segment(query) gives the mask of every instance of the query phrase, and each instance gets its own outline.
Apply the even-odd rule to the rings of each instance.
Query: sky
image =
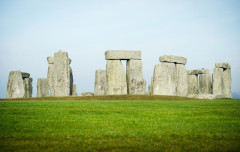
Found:
[[[89,1],[77,0],[0,0],[0,98],[6,98],[6,90],[9,72],[17,70],[30,73],[33,80],[33,96],[37,95],[37,78],[47,78],[47,74],[48,66],[47,57],[52,55],[59,50],[66,51],[72,60],[71,66],[73,70],[74,83],[77,84],[77,93],[86,92],[94,92],[95,71],[101,69],[106,69],[106,62],[104,54],[106,50],[141,50],[142,54],[143,70],[143,75],[149,85],[155,64],[160,64],[159,57],[163,55],[173,55],[187,57],[187,63],[186,67],[188,70],[206,68],[212,73],[216,62],[227,62],[231,64],[232,68],[232,92],[234,98],[240,98],[240,8],[240,0],[121,0],[93,0]]]

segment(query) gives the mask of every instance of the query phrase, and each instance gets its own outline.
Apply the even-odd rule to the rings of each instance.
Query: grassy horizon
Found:
[[[0,100],[0,151],[240,151],[240,100],[233,100],[229,99],[219,100],[186,100],[182,99],[176,100],[67,100],[44,100],[12,101]]]

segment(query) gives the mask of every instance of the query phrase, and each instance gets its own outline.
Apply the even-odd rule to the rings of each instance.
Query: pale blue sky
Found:
[[[72,60],[72,64],[74,80],[78,87],[77,92],[94,91],[95,70],[101,69],[105,69],[106,63],[104,56],[104,51],[113,49],[142,50],[143,70],[144,76],[149,85],[153,72],[154,66],[160,63],[158,57],[164,55],[178,55],[188,58],[187,69],[196,69],[203,68],[208,69],[212,72],[216,62],[229,62],[232,66],[232,92],[240,94],[240,1],[238,0],[94,0],[89,1],[73,0],[41,0],[37,1],[33,0],[0,0],[0,94],[0,98],[5,98],[8,75],[11,70],[19,70],[30,73],[34,80],[33,85],[34,89],[33,96],[36,96],[36,85],[37,79],[47,77],[48,64],[46,60],[47,56],[51,56],[60,49],[68,52],[69,56]]]

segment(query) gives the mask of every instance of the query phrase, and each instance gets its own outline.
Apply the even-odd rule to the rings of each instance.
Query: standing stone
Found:
[[[127,88],[126,77],[124,69],[120,60],[107,60],[106,72],[107,74],[107,81],[108,95],[120,95],[127,94]]]
[[[95,84],[94,95],[106,95],[107,93],[107,89],[108,91],[107,87],[107,83],[106,70],[96,70],[95,75]]]
[[[39,78],[37,81],[37,97],[48,97],[49,96],[49,92],[48,79],[44,78]]]
[[[50,96],[55,96],[54,83],[53,84],[54,80],[54,58],[52,57],[48,57],[47,59],[49,64],[48,69],[48,77],[47,75],[48,84],[50,92]]]
[[[175,96],[176,94],[176,69],[174,63],[163,63],[155,66],[154,70],[153,83],[152,91],[153,95],[168,95]]]
[[[32,97],[32,78],[26,78],[23,80],[24,86],[24,98],[27,98]]]
[[[223,72],[223,94],[228,98],[232,98],[231,87],[231,69],[224,69]]]
[[[179,96],[187,96],[188,94],[188,78],[186,69],[184,64],[175,64],[176,66],[176,76],[177,74],[176,79],[177,83],[176,88],[176,95]]]
[[[72,69],[69,65],[70,72],[69,70],[70,74],[70,95],[74,95],[72,94],[73,92],[73,76]],[[68,61],[70,61],[69,64],[71,63],[71,60]]]
[[[73,84],[72,92],[72,96],[76,96],[77,94],[77,85],[75,84]]]
[[[68,53],[66,52],[59,51],[54,54],[54,78],[53,83],[54,81],[54,86],[55,96],[69,96],[70,94],[70,74],[71,76],[70,71],[69,62]]]
[[[22,77],[22,75],[21,71],[11,71],[9,74],[7,87],[6,98],[20,98],[24,97],[24,85]]]
[[[188,75],[188,94],[199,94],[199,88],[198,75]]]
[[[203,94],[210,94],[212,93],[211,88],[211,74],[207,73],[209,74],[201,74],[199,75],[199,79],[200,93]]]
[[[136,60],[130,59],[132,60],[127,60],[127,66],[126,68],[127,78],[128,94],[145,94],[146,85],[146,81],[144,79],[142,69],[142,61],[140,60]]]
[[[212,77],[213,81],[213,94],[216,95],[223,95],[223,86],[224,88],[223,83],[223,69],[221,68],[214,68],[213,75],[213,79]]]

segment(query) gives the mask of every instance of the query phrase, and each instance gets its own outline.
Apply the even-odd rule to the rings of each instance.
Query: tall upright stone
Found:
[[[24,97],[24,85],[22,77],[22,75],[21,71],[11,71],[9,74],[7,88],[6,94],[6,98],[20,98]]]
[[[77,94],[77,85],[75,84],[73,84],[72,92],[72,96],[76,96]]]
[[[142,62],[143,61],[139,60],[129,59],[131,60],[127,60],[127,66],[126,68],[127,78],[128,94],[145,94],[146,84],[146,82],[143,76],[142,67]]]
[[[44,78],[39,78],[37,81],[37,97],[48,97],[49,96],[49,92],[48,79]]]
[[[48,77],[47,75],[48,84],[50,92],[50,96],[55,96],[54,77],[55,76],[54,73],[54,57],[48,57],[47,60],[49,64],[48,69]]]
[[[231,87],[231,68],[230,64],[226,63],[216,63],[215,66],[213,74],[213,93],[214,95],[219,96],[225,98],[232,98]]]
[[[32,85],[32,78],[26,78],[23,80],[24,86],[24,98],[27,98],[32,97],[32,88],[33,90]]]
[[[96,70],[95,75],[95,84],[94,95],[106,95],[108,90],[107,87],[107,81],[106,70]]]
[[[154,71],[153,81],[152,92],[153,95],[168,95],[175,96],[176,94],[176,71],[175,64],[173,63],[163,63],[155,66]]]
[[[50,95],[53,96],[68,96],[72,94],[73,80],[72,70],[70,66],[71,61],[72,60],[68,58],[68,54],[67,52],[63,52],[60,50],[54,54],[54,58],[52,57],[48,57],[49,68],[48,69],[48,82],[50,90]]]
[[[177,80],[176,87],[176,95],[179,96],[187,96],[188,94],[188,80],[187,71],[184,64],[175,64],[176,66],[176,82]]]
[[[188,94],[199,94],[199,86],[198,75],[197,74],[195,75],[188,75]]]
[[[213,77],[212,75],[213,83],[212,81],[213,85],[213,94],[216,95],[223,95],[223,69],[221,68],[214,68],[213,73]]]
[[[11,71],[9,75],[7,87],[6,98],[23,98],[32,97],[32,78],[30,78],[30,74],[28,73],[23,72],[19,71]]]
[[[207,74],[201,74],[199,75],[199,79],[200,93],[203,94],[211,94],[212,92],[211,85],[212,87],[211,82],[211,74],[209,73]]]
[[[127,94],[127,86],[126,77],[124,69],[120,60],[107,60],[106,72],[107,76],[107,81],[108,95],[120,95]]]

